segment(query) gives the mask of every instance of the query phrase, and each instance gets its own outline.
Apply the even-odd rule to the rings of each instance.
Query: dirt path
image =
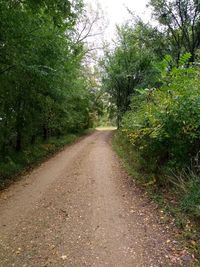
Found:
[[[61,152],[5,191],[0,195],[0,267],[16,266],[21,267],[42,267],[46,266],[59,267],[72,267],[95,266],[102,267],[106,266],[113,267],[140,267],[179,266],[179,262],[174,262],[174,251],[178,245],[172,242],[173,234],[170,226],[166,228],[160,222],[158,212],[155,207],[132,183],[120,166],[118,159],[112,150],[109,142],[112,131],[98,131]]]

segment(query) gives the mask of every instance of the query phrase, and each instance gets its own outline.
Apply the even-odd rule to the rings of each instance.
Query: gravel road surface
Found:
[[[113,131],[109,130],[97,131],[68,147],[47,161],[4,191],[0,194],[0,267],[9,267],[13,266],[22,267],[63,267],[82,267],[86,266],[105,267],[139,267],[180,266],[178,259],[175,255],[178,248],[178,242],[174,241],[173,225],[167,226],[161,223],[159,210],[140,189],[136,187],[123,169],[118,158],[112,150],[111,139]]]

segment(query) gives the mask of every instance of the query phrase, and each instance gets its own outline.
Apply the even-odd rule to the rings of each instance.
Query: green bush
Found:
[[[164,166],[171,169],[172,167],[181,168],[188,165],[200,150],[200,81],[199,72],[193,68],[189,68],[187,69],[173,69],[170,74],[166,79],[166,83],[159,89],[148,89],[140,91],[140,95],[133,97],[132,102],[132,109],[124,115],[122,126],[122,130],[126,135],[135,148],[146,162],[154,167],[155,172]]]
[[[191,179],[186,185],[186,192],[181,202],[181,206],[184,211],[192,215],[197,218],[200,218],[200,180],[197,176],[196,178],[191,178]]]

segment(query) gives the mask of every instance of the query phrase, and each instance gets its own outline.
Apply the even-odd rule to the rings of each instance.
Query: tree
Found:
[[[157,81],[158,72],[153,63],[157,60],[155,55],[147,43],[143,38],[143,33],[144,27],[141,27],[140,22],[133,27],[127,24],[121,27],[118,27],[118,34],[117,47],[112,51],[106,53],[105,60],[105,74],[103,79],[103,83],[106,89],[111,96],[112,101],[116,104],[117,110],[117,116],[118,126],[119,126],[123,115],[130,107],[130,102],[131,96],[136,93],[138,88],[150,86],[154,86]]]
[[[176,51],[176,62],[178,63],[180,56],[186,52],[191,53],[191,62],[195,61],[197,49],[200,47],[200,0],[151,0],[149,5],[153,7],[153,15],[159,22],[162,25],[167,29],[168,36],[171,41],[172,46],[173,44],[173,52]]]
[[[51,136],[59,136],[65,134],[70,131],[77,131],[87,127],[89,114],[91,95],[89,91],[88,84],[83,80],[84,74],[82,63],[84,55],[83,42],[75,42],[74,34],[77,21],[83,7],[82,1],[55,0],[43,1],[37,1],[27,0],[23,1],[3,0],[0,3],[0,23],[1,27],[0,34],[0,107],[0,149],[1,155],[5,160],[7,155],[12,153],[13,149],[20,151],[26,146],[42,138],[45,140]]]

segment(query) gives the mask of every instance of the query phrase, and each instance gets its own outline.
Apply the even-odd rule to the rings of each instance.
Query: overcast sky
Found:
[[[126,20],[130,18],[130,14],[128,12],[126,8],[127,7],[137,15],[138,15],[144,19],[142,20],[149,21],[150,19],[150,11],[149,13],[146,7],[148,0],[97,0],[99,1],[93,0],[85,0],[85,2],[90,4],[95,8],[96,3],[97,1],[100,5],[106,18],[107,21],[108,19],[109,24],[105,35],[107,40],[109,41],[114,37],[115,27],[116,24],[120,24],[124,22]]]

